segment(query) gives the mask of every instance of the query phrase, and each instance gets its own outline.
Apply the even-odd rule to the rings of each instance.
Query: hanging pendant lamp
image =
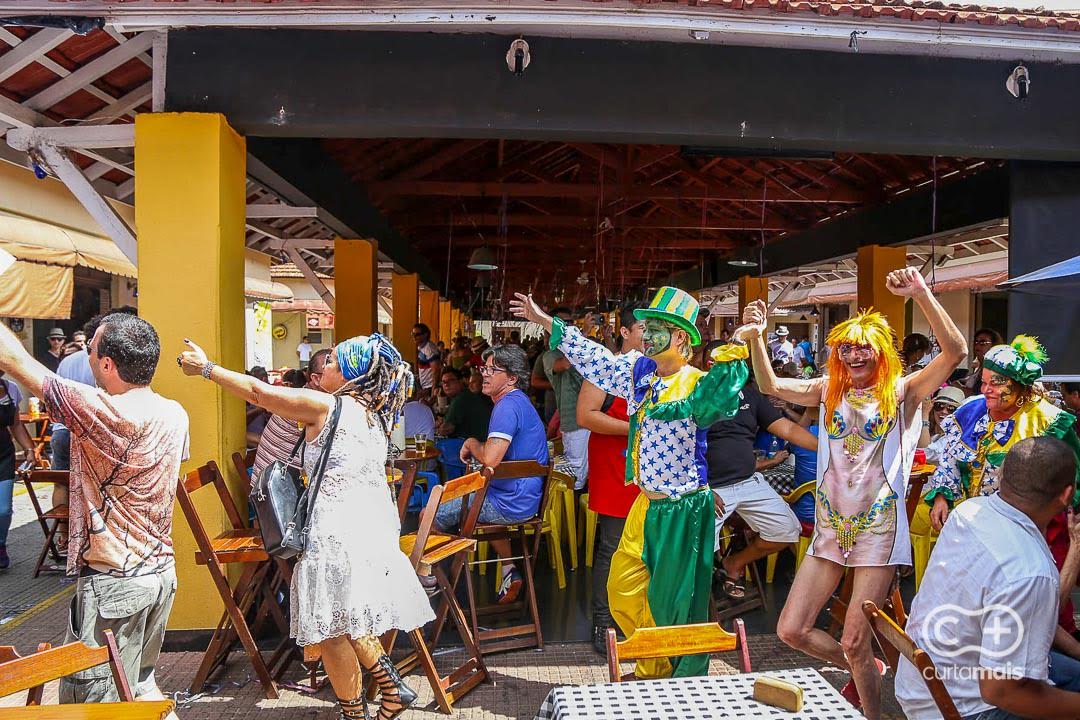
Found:
[[[485,245],[477,248],[472,252],[467,267],[470,269],[480,271],[495,271],[498,267],[497,261],[493,251]]]

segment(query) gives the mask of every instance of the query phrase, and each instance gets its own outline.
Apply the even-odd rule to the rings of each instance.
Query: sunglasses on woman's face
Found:
[[[936,412],[941,412],[943,411],[951,413],[955,408],[950,405],[942,403],[934,403],[932,410]]]

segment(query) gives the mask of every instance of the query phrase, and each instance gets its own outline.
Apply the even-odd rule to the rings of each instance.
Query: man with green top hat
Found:
[[[635,318],[645,321],[644,355],[635,351],[618,356],[542,310],[529,295],[518,294],[509,307],[515,316],[538,324],[551,333],[551,347],[561,350],[580,374],[603,391],[627,400],[630,424],[625,481],[638,484],[642,491],[629,513],[618,550],[612,559],[608,585],[611,614],[627,637],[638,627],[665,626],[707,622],[709,618],[715,519],[713,496],[709,491],[705,456],[707,428],[718,420],[732,418],[739,408],[739,393],[748,378],[746,346],[724,345],[713,352],[714,366],[706,373],[688,364],[694,346],[702,340],[695,324],[699,309],[696,299],[673,286],[660,288],[649,307],[635,311]],[[642,678],[705,675],[709,667],[707,654],[675,658],[638,661],[636,675]]]

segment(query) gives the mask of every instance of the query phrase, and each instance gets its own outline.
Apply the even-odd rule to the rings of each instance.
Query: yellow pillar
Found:
[[[769,286],[767,278],[748,276],[741,276],[738,280],[738,317],[735,324],[741,324],[742,313],[745,307],[752,302],[759,299],[768,304],[769,298]]]
[[[902,340],[906,333],[905,298],[892,294],[887,288],[885,283],[887,274],[892,271],[906,267],[907,263],[906,247],[887,247],[872,245],[860,247],[857,253],[858,274],[857,283],[857,306],[861,309],[873,308],[885,315],[898,340]]]
[[[392,277],[392,341],[404,358],[415,366],[416,360],[416,346],[412,338],[412,330],[419,318],[419,282],[417,274],[400,274],[394,273]]]
[[[459,308],[452,308],[452,326],[455,334],[463,334],[462,319],[462,314]]]
[[[359,335],[370,335],[378,330],[377,291],[378,247],[376,241],[334,238],[335,312],[335,333],[337,338],[342,340]]]
[[[157,392],[181,402],[190,418],[190,459],[183,467],[184,472],[214,459],[237,494],[241,486],[229,458],[234,451],[245,448],[245,413],[243,400],[225,393],[214,383],[181,375],[173,359],[184,349],[183,338],[189,338],[200,345],[214,362],[231,369],[244,369],[244,283],[246,151],[244,139],[231,129],[223,115],[188,113],[143,113],[136,117],[135,148],[137,171],[135,189],[138,236],[140,315],[154,325],[160,337],[162,357],[153,385]],[[213,628],[223,610],[207,570],[194,564],[195,543],[187,521],[177,505],[174,515],[173,533],[179,589],[169,622],[170,629],[187,630]],[[197,492],[194,502],[211,538],[230,527],[218,497],[212,490]]]
[[[449,300],[439,300],[439,328],[438,330],[439,336],[446,344],[450,349],[455,332],[452,327],[452,312],[451,305]]]
[[[419,290],[419,322],[426,324],[431,332],[433,342],[437,342],[441,340],[445,342],[448,339],[440,334],[439,311],[439,297],[437,291],[431,290]]]

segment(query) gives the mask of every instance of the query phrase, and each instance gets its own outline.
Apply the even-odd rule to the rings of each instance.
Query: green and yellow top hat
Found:
[[[1018,334],[1011,344],[994,346],[986,354],[982,362],[983,367],[1012,379],[1021,385],[1031,387],[1042,375],[1044,366],[1048,358],[1045,350],[1035,337]]]
[[[674,287],[666,286],[660,288],[647,309],[634,310],[634,315],[637,320],[658,319],[672,324],[688,333],[693,346],[701,344],[700,333],[696,326],[696,322],[699,311],[699,303],[689,293]]]

